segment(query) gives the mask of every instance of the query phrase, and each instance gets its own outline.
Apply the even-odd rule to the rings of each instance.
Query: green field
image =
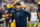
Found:
[[[31,23],[32,27],[34,27],[34,24],[32,24]],[[27,25],[27,27],[31,27],[30,26]],[[35,26],[38,27],[38,25]]]

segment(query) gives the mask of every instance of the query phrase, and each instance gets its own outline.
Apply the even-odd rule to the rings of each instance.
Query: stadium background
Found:
[[[37,13],[36,12],[38,8],[37,5],[38,1],[40,1],[40,0],[17,0],[18,1],[22,4],[20,5],[26,5],[26,10],[30,12],[31,14],[31,21],[30,21],[32,25],[33,27],[35,23],[36,23],[37,19]],[[2,6],[2,10],[6,10],[4,6],[5,5],[10,4],[8,3],[12,3],[13,4],[16,0],[0,0],[0,6]],[[15,21],[16,20],[12,21],[15,22]],[[13,23],[12,22],[12,24],[13,24]],[[15,25],[14,24],[14,26],[15,26]]]

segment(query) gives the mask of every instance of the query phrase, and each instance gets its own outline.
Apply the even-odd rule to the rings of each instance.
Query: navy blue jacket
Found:
[[[38,9],[37,12],[37,17],[39,20],[40,23],[40,9]]]
[[[11,17],[14,21],[14,17],[16,21],[16,27],[27,27],[27,20],[26,16],[28,16],[28,21],[30,21],[31,15],[30,13],[25,11],[20,8],[20,10],[16,11],[16,10],[14,7],[13,9],[15,9],[15,11],[13,10],[12,17]]]

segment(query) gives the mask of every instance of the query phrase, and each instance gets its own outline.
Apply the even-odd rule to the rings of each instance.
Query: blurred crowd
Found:
[[[4,0],[0,0],[0,6],[2,6],[2,10],[5,10],[6,6],[11,3],[14,5],[14,2],[16,1],[18,1],[22,4],[20,5],[25,5],[26,7],[26,11],[27,9],[30,13],[32,11],[33,12],[37,10],[38,9],[37,4],[39,0]]]

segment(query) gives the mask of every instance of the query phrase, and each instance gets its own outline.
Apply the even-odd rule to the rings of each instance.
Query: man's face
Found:
[[[3,7],[0,7],[0,11],[2,8]]]
[[[20,5],[15,5],[16,10],[17,9],[20,9]]]

